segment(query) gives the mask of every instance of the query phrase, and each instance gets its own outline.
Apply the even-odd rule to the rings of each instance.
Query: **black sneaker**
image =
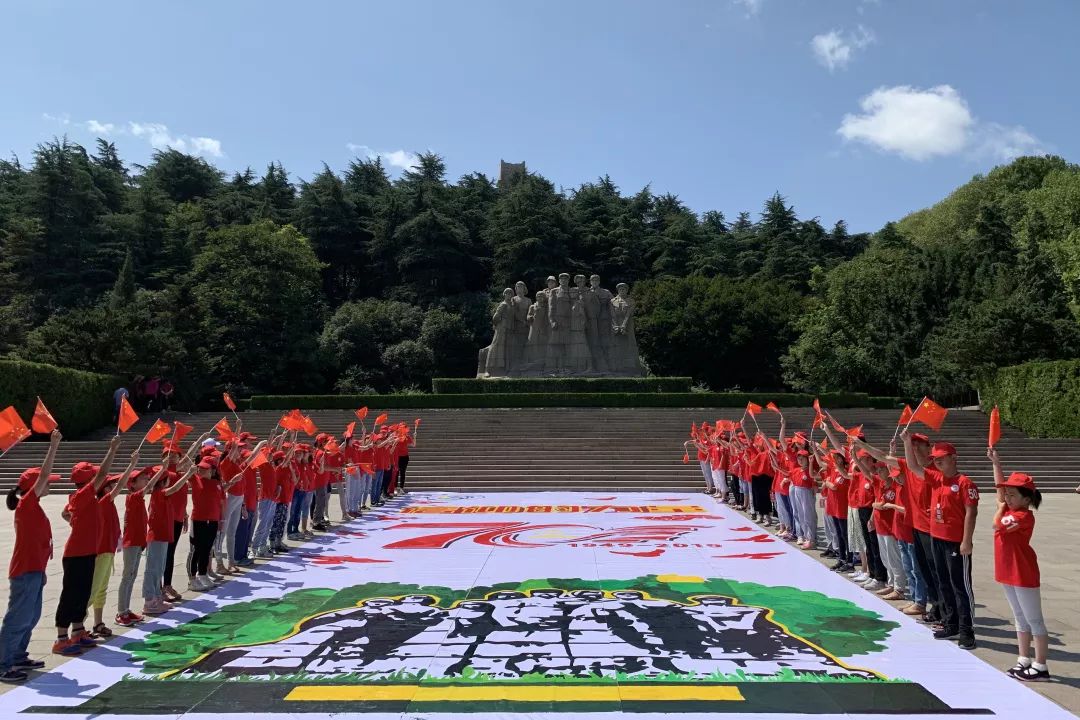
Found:
[[[937,629],[933,632],[933,637],[936,639],[954,639],[958,638],[959,634],[958,628],[949,628],[944,627]],[[974,643],[973,638],[971,643]]]
[[[0,682],[8,684],[17,684],[22,683],[28,680],[28,674],[21,670],[11,669],[0,675]]]
[[[830,565],[830,570],[835,571],[840,571],[844,570],[847,566],[843,561],[839,560],[831,566]]]
[[[16,669],[29,670],[27,669],[35,670],[45,668],[45,662],[43,661],[28,658],[22,661],[16,662],[12,665]]]
[[[1023,671],[1031,665],[1029,664],[1018,663],[1007,671],[1007,674],[1012,677],[1017,677],[1017,674]]]
[[[1033,666],[1029,666],[1014,674],[1013,677],[1025,682],[1038,682],[1049,681],[1051,677],[1048,669],[1044,670],[1036,670]]]

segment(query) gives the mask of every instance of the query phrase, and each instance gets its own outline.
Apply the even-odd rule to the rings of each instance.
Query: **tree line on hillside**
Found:
[[[689,375],[713,389],[866,390],[883,393],[963,395],[987,369],[1028,359],[1075,356],[1080,343],[1074,308],[1080,295],[1080,169],[1054,157],[1023,158],[974,180],[937,205],[870,234],[850,234],[843,220],[826,229],[816,218],[802,219],[779,192],[766,200],[760,214],[695,213],[673,194],[624,193],[606,176],[564,192],[536,173],[519,173],[500,185],[479,172],[450,181],[441,157],[423,153],[416,166],[393,179],[377,159],[355,159],[341,174],[325,167],[311,179],[294,183],[280,163],[227,175],[203,159],[171,150],[157,151],[147,166],[127,166],[112,143],[100,139],[94,152],[59,137],[36,148],[31,165],[0,160],[0,354],[100,372],[171,375],[190,402],[224,385],[242,392],[408,391],[429,389],[431,377],[473,375],[477,350],[490,340],[492,303],[502,289],[523,278],[534,292],[552,272],[596,272],[608,287],[628,281],[637,300],[642,359],[654,374]]]

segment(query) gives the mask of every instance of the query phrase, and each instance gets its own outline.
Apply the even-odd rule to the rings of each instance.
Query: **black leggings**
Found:
[[[887,582],[888,573],[881,559],[877,537],[874,531],[869,530],[868,525],[873,513],[873,507],[862,507],[857,510],[866,549],[867,562],[871,577],[881,582]]]
[[[409,456],[405,455],[398,458],[398,465],[397,488],[403,491],[405,490],[406,472],[409,460]]]
[[[66,628],[70,625],[81,625],[85,619],[91,594],[96,558],[96,554],[72,557],[64,557],[62,561],[63,573],[62,588],[55,616],[55,627]]]
[[[729,472],[726,477],[729,491],[736,505],[741,505],[743,501],[741,489],[741,485],[738,478]]]
[[[751,486],[753,506],[754,512],[767,517],[772,514],[772,503],[770,497],[771,488],[773,480],[769,475],[756,475],[751,478]]]
[[[182,536],[184,531],[184,524],[181,520],[180,522],[174,522],[174,527],[173,540],[168,545],[163,577],[163,585],[168,586],[172,585],[175,556],[175,551],[179,540]]]
[[[838,518],[831,516],[827,516],[828,521],[832,523],[840,561],[844,563],[850,563],[851,557],[848,544],[848,522],[847,518]]]
[[[213,543],[216,537],[218,528],[218,521],[210,521],[198,520],[192,522],[192,533],[191,542],[192,550],[188,572],[190,576],[206,576],[208,573]]]

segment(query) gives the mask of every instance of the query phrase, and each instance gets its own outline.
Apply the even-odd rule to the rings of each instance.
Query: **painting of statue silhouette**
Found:
[[[492,343],[479,352],[477,378],[528,377],[572,377],[641,376],[645,373],[639,359],[633,321],[634,307],[626,283],[619,283],[614,294],[603,287],[600,276],[579,274],[572,277],[568,272],[546,278],[546,287],[537,291],[533,299],[528,298],[528,285],[521,280],[503,291],[503,298],[494,311]]]
[[[305,619],[291,634],[275,642],[217,649],[183,671],[187,674],[218,673],[226,676],[271,677],[292,673],[327,677],[350,675],[375,680],[405,673],[450,678],[479,673],[492,678],[513,679],[532,674],[554,677],[636,676],[642,678],[675,674],[699,678],[719,674],[771,676],[783,672],[812,677],[869,679],[872,674],[849,667],[770,620],[767,608],[740,605],[726,596],[701,594],[680,601],[656,598],[637,590],[566,590],[542,588],[528,591],[502,590],[440,608],[436,597],[424,594],[363,599],[354,606]]]

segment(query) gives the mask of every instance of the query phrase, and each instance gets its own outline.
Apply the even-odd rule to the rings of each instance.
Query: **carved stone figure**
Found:
[[[566,273],[560,273],[558,280],[558,286],[548,292],[548,312],[550,328],[549,348],[547,358],[547,370],[557,373],[568,368],[567,362],[569,346],[571,339],[571,312],[573,303],[569,286],[570,276]]]
[[[634,305],[629,295],[629,286],[625,283],[619,283],[616,287],[617,294],[611,301],[612,346],[611,351],[611,372],[622,375],[641,376],[642,370],[639,359],[634,327]]]
[[[529,310],[527,320],[529,324],[529,332],[526,347],[526,359],[525,374],[535,375],[544,373],[550,333],[550,326],[548,316],[548,291],[541,290],[536,293],[535,299]],[[557,285],[557,281],[553,277],[548,279],[551,285]]]
[[[610,363],[610,356],[612,341],[611,302],[613,296],[610,291],[600,286],[601,278],[595,274],[590,277],[590,289],[596,295],[598,303],[597,327],[599,352],[603,359],[603,367],[607,368]]]
[[[512,302],[514,291],[507,287],[503,292],[503,300],[494,313],[492,322],[494,331],[493,339],[487,350],[486,365],[487,375],[493,377],[508,377],[512,369],[510,363],[511,356],[510,345],[514,321],[514,310]]]
[[[591,361],[591,369],[599,373],[606,372],[606,362],[601,348],[598,327],[598,322],[600,311],[600,303],[599,298],[587,283],[586,276],[578,274],[574,279],[576,287],[585,315],[585,333]]]
[[[525,282],[519,280],[515,285],[515,293],[512,299],[513,313],[513,322],[510,343],[510,370],[512,374],[520,374],[525,370],[526,360],[526,345],[528,340],[529,330],[528,316],[532,302],[527,296],[527,286]]]
[[[576,287],[570,290],[572,299],[570,329],[570,340],[567,350],[567,368],[572,374],[579,375],[586,374],[593,370],[592,355],[588,341],[588,325],[589,321],[585,307],[588,292]]]

